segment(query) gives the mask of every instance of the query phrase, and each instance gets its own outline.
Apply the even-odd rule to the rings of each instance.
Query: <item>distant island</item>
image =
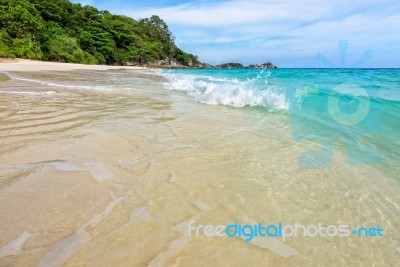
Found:
[[[221,68],[225,69],[229,68],[228,69],[232,68],[237,69],[244,68],[244,66],[240,63],[225,63],[217,65],[216,64],[215,68]]]
[[[234,69],[253,68],[267,68],[272,69],[272,68],[276,69],[278,67],[276,66],[270,62],[266,62],[268,63],[258,64],[252,64],[248,66],[244,66],[240,63],[227,63],[216,65],[215,68],[228,69]]]

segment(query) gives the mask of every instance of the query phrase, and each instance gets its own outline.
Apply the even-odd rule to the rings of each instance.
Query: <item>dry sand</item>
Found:
[[[69,63],[49,62],[32,60],[22,59],[0,59],[0,72],[9,71],[30,71],[28,72],[35,71],[60,71],[83,70],[103,70],[122,69],[126,69],[135,70],[133,69],[141,70],[146,69],[145,67],[125,66],[94,65],[76,64]],[[0,81],[3,80],[0,76]]]

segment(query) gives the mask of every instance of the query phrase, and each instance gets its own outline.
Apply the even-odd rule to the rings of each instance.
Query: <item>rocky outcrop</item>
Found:
[[[261,64],[253,64],[248,66],[247,68],[261,68],[276,69],[277,67],[277,66],[268,61],[268,62]]]
[[[157,61],[150,63],[140,64],[136,62],[127,62],[126,65],[129,66],[139,66],[151,68],[163,68],[167,69],[180,68],[192,68],[199,69],[197,68],[205,69],[209,69],[213,68],[213,66],[209,64],[203,63],[199,63],[195,66],[194,67],[193,62],[189,62],[189,66],[187,65],[183,65],[178,62],[174,60],[157,60]]]
[[[199,64],[198,64],[197,68],[205,69],[209,69],[213,68],[213,66],[209,64],[205,63],[201,63]]]
[[[252,68],[260,68],[276,69],[277,67],[275,65],[268,61],[268,62],[261,64],[252,64],[246,67],[245,67],[240,63],[226,63],[217,65],[213,68],[224,69],[233,69]]]
[[[265,63],[261,64],[252,64],[248,66],[244,67],[241,63],[225,63],[213,66],[209,64],[205,63],[199,63],[196,65],[193,64],[193,62],[188,62],[192,64],[183,65],[178,62],[174,60],[158,60],[152,63],[140,64],[136,62],[126,62],[126,66],[139,66],[151,68],[162,68],[171,69],[175,68],[198,69],[209,69],[213,68],[220,69],[234,69],[253,68],[257,68],[261,69],[263,68],[272,69],[276,69],[277,67],[269,61]]]

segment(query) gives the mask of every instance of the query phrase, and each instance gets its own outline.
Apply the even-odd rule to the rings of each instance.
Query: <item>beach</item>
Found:
[[[290,266],[395,266],[400,254],[400,183],[396,176],[397,165],[390,169],[384,167],[399,154],[389,148],[382,155],[394,154],[380,167],[372,164],[356,165],[347,163],[345,151],[334,148],[332,168],[308,170],[299,167],[298,159],[303,151],[316,146],[310,140],[298,142],[292,137],[291,119],[279,95],[257,95],[253,92],[238,100],[239,89],[229,101],[207,90],[195,91],[191,87],[185,91],[168,83],[171,74],[143,68],[112,66],[98,66],[19,60],[0,63],[0,212],[0,266]],[[384,237],[320,237],[300,236],[283,239],[259,236],[248,242],[239,237],[213,237],[188,235],[189,224],[194,221],[198,225],[214,225],[272,223],[315,225],[349,224],[354,227],[381,226],[385,232]],[[271,109],[259,107],[264,99],[276,99]],[[181,76],[174,76],[176,82],[184,80]],[[254,102],[253,109],[245,105]],[[216,78],[208,73],[201,76]]]
[[[127,67],[123,66],[98,65],[75,64],[71,63],[51,62],[33,60],[23,59],[10,59],[4,58],[6,59],[0,59],[0,71],[4,72],[5,71],[60,71],[83,70],[101,70],[124,69],[146,69],[143,67],[139,67],[131,66]]]

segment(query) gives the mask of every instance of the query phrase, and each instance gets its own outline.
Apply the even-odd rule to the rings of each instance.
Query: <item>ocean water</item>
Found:
[[[253,108],[268,116],[268,112],[277,112],[285,114],[291,118],[292,138],[299,141],[314,141],[318,142],[331,153],[332,147],[348,151],[350,162],[357,163],[374,164],[381,167],[395,178],[400,180],[398,173],[400,169],[400,115],[400,69],[229,69],[223,70],[217,69],[201,70],[164,70],[159,73],[167,78],[166,89],[183,91],[198,102],[210,105],[222,105],[245,109]],[[314,159],[321,162],[315,166],[302,166],[306,168],[327,168],[332,165],[329,161],[329,155],[320,155]]]
[[[142,71],[121,69],[105,71],[85,70],[70,71],[6,72],[0,82],[0,215],[0,266],[398,266],[400,254],[399,102],[400,71],[388,69],[308,69],[240,70],[150,70]],[[268,224],[334,225],[345,224],[352,229],[363,227],[382,227],[384,236],[294,236],[286,238],[258,236],[249,242],[237,237],[189,236],[188,232],[191,225]]]

